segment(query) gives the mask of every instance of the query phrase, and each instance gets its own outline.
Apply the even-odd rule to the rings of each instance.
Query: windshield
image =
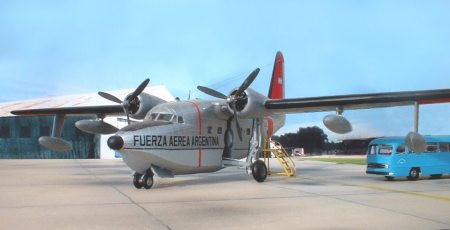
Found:
[[[149,118],[153,121],[165,121],[175,123],[184,123],[183,117],[182,116],[178,116],[174,114],[170,113],[164,113],[160,112],[162,113],[151,113],[149,117],[149,115],[147,115],[147,118]]]

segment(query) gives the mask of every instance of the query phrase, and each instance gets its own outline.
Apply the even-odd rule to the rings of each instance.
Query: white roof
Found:
[[[0,103],[0,116],[14,116],[9,111],[26,109],[49,108],[71,107],[80,106],[88,106],[109,105],[113,105],[117,103],[105,99],[97,94],[97,92],[94,93],[62,96],[55,97],[51,97],[29,100]],[[175,100],[173,96],[164,86],[149,86],[144,89],[145,93],[156,96],[164,100],[169,101]],[[136,89],[122,89],[124,90],[110,91],[106,91],[109,93],[121,99],[125,98],[128,94],[133,92]]]

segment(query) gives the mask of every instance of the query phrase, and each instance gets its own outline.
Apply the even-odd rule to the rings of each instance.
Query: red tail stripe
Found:
[[[198,116],[198,135],[201,136],[202,132],[202,115],[201,111],[199,107],[196,103],[189,101],[192,105],[193,104],[197,112]],[[202,150],[201,146],[199,146],[198,151],[198,168],[201,168],[202,166]]]
[[[272,78],[268,97],[272,99],[280,99],[284,98],[284,59],[282,54],[279,50],[276,55],[273,72],[272,74]]]

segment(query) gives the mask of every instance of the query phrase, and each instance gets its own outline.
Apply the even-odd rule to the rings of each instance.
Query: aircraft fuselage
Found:
[[[122,155],[123,159],[130,168],[141,174],[145,172],[150,166],[162,169],[173,175],[218,171],[223,168],[222,157],[238,159],[246,157],[249,151],[249,144],[253,133],[252,128],[254,124],[253,119],[239,119],[240,126],[242,131],[242,142],[238,137],[236,128],[233,121],[234,116],[222,117],[216,115],[228,107],[222,100],[203,101],[183,101],[163,103],[150,110],[143,122],[132,124],[122,129],[116,134],[123,139],[123,145],[119,151]]]

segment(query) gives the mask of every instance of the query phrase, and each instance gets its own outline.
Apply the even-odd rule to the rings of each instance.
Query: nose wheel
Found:
[[[144,174],[141,174],[136,172],[133,177],[133,185],[138,189],[144,188],[146,189],[150,189],[153,185],[153,177],[154,175],[150,167]]]
[[[262,182],[266,179],[267,175],[267,168],[264,162],[260,160],[258,160],[254,162],[251,169],[252,169],[252,174],[254,178],[257,182]]]

